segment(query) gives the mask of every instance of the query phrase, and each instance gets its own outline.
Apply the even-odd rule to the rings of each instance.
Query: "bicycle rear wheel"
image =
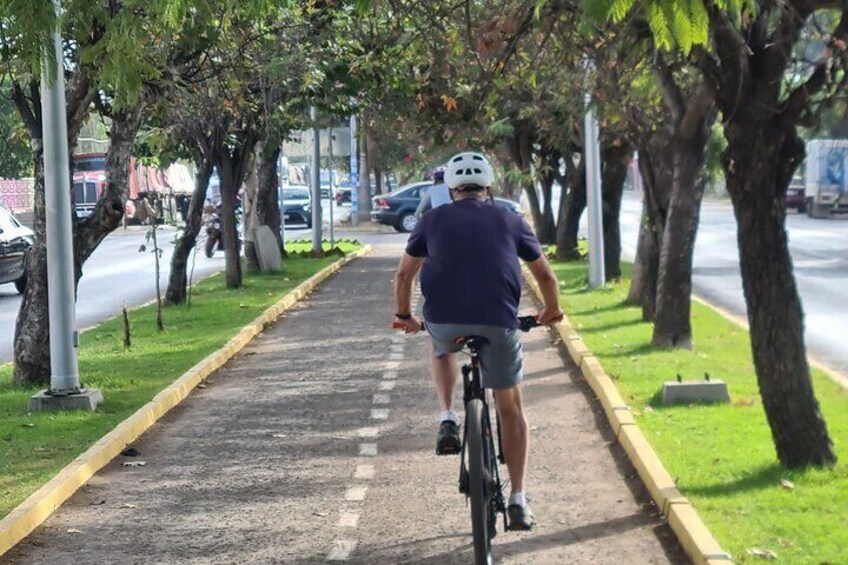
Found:
[[[470,503],[475,557],[475,564],[480,565],[489,565],[493,563],[488,525],[491,519],[491,459],[484,434],[484,403],[478,399],[473,399],[466,406],[466,423],[468,468],[469,478]]]

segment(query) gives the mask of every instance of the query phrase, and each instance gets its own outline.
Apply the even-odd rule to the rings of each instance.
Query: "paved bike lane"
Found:
[[[434,455],[436,401],[426,368],[426,338],[395,335],[386,328],[392,311],[391,280],[401,247],[378,247],[375,255],[353,262],[265,332],[136,443],[140,457],[120,457],[99,473],[31,536],[0,560],[3,564],[208,563],[470,563],[470,514],[456,487],[459,459]],[[564,361],[549,332],[540,328],[525,336],[526,368],[525,400],[531,428],[531,456],[527,492],[540,525],[531,533],[498,533],[494,552],[499,563],[686,563],[684,555],[656,511],[606,425],[599,407],[571,364]],[[533,309],[525,296],[524,310]]]

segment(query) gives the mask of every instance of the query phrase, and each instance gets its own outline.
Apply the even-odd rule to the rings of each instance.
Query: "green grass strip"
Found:
[[[11,363],[0,368],[0,519],[49,480],[61,469],[203,358],[221,347],[243,327],[296,286],[338,258],[316,259],[293,257],[285,261],[283,274],[246,275],[240,289],[226,289],[221,274],[213,275],[193,287],[191,306],[166,307],[163,313],[165,332],[156,331],[154,304],[131,311],[132,347],[127,351],[122,346],[123,329],[121,318],[113,318],[82,334],[79,355],[79,366],[82,385],[102,389],[105,399],[96,412],[67,412],[27,414],[27,400],[37,389],[17,387],[11,385]],[[341,246],[346,253],[355,250],[358,245],[346,243]],[[153,277],[152,272],[141,275]]]
[[[692,315],[694,350],[653,350],[649,345],[653,326],[641,320],[641,309],[625,305],[631,268],[625,266],[625,279],[599,290],[587,291],[587,267],[585,263],[556,263],[553,267],[560,281],[563,309],[619,389],[632,410],[639,425],[683,493],[687,496],[722,546],[739,564],[764,561],[748,553],[749,548],[775,551],[779,562],[797,564],[848,563],[848,393],[819,371],[812,371],[815,390],[840,462],[827,470],[787,471],[779,467],[758,391],[747,331],[730,322],[709,308],[693,302]],[[702,379],[705,373],[728,384],[732,403],[725,405],[662,406],[659,399],[663,382],[681,375],[685,379]],[[791,482],[794,488],[781,487],[782,478]]]

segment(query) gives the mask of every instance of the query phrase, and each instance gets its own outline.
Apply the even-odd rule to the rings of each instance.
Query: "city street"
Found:
[[[84,265],[77,304],[77,327],[83,329],[119,314],[123,305],[134,306],[146,303],[155,298],[154,256],[151,252],[139,253],[140,246],[145,243],[146,227],[132,227],[125,231],[119,229],[105,239]],[[0,285],[0,364],[12,359],[14,329],[21,299],[12,284]],[[161,283],[163,294],[168,282],[173,238],[177,232],[172,228],[163,228],[159,234],[160,244],[164,251],[161,263]],[[201,253],[197,258],[194,273],[194,281],[223,269],[224,263],[223,253],[219,252],[209,260]]]
[[[840,372],[848,372],[848,351],[844,346],[843,337],[848,331],[848,320],[841,311],[848,301],[848,218],[838,216],[825,220],[816,220],[791,211],[786,219],[796,276],[805,312],[807,346],[810,354],[820,361]],[[702,208],[700,226],[696,244],[693,285],[696,294],[744,318],[746,313],[741,281],[735,218],[729,202],[705,202]],[[631,261],[635,255],[642,201],[633,193],[626,193],[623,203],[621,223],[624,258]]]
[[[80,282],[76,314],[78,328],[84,329],[119,314],[124,304],[131,307],[140,305],[155,299],[154,259],[152,253],[140,253],[139,248],[144,242],[148,227],[133,226],[125,230],[118,230],[106,238],[83,267],[83,276]],[[16,291],[13,284],[0,285],[0,364],[11,361],[13,352],[13,341],[15,324],[20,304],[20,296]],[[159,235],[160,244],[164,252],[161,263],[161,282],[163,295],[167,286],[170,269],[171,254],[176,230],[170,227],[163,227]],[[197,258],[194,271],[194,281],[224,269],[224,257],[222,252],[217,252],[210,260],[201,253]],[[286,226],[286,239],[309,239],[311,232],[304,225]],[[333,206],[333,219],[336,224],[349,219],[350,206]],[[324,237],[329,239],[329,200],[323,200]]]

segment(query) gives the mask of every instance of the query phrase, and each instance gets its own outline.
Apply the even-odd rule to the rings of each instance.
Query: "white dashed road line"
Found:
[[[338,526],[340,528],[356,528],[359,518],[359,514],[355,512],[347,512],[343,511],[340,515]]]
[[[334,546],[329,554],[327,558],[330,561],[344,561],[349,559],[350,555],[354,550],[357,544],[357,540],[345,539],[338,539],[334,541]]]
[[[377,443],[360,443],[359,446],[359,456],[377,456]]]
[[[345,501],[363,501],[366,496],[368,488],[367,486],[352,486],[348,487],[345,493]]]
[[[389,348],[388,362],[382,375],[382,380],[378,386],[381,392],[373,395],[372,401],[374,405],[389,405],[392,397],[385,392],[394,390],[399,368],[404,358],[404,347],[407,336],[395,334],[391,337],[392,344]],[[336,539],[327,557],[327,561],[344,561],[348,560],[359,542],[355,537],[349,535],[356,529],[359,519],[359,509],[340,508],[339,520],[337,526],[343,532],[347,532],[347,536]],[[347,487],[344,497],[345,503],[364,502],[369,486],[362,484],[355,484]],[[372,481],[375,475],[375,466],[370,464],[357,464],[352,478],[357,481]],[[375,443],[359,443],[359,457],[376,457],[379,446]],[[360,427],[356,434],[361,438],[379,438],[380,427]],[[374,408],[370,410],[370,420],[387,420],[390,412],[389,408]],[[418,301],[417,294],[412,306],[417,311]]]
[[[375,475],[375,467],[372,465],[363,464],[361,465],[357,465],[354,475],[354,479],[367,480],[372,480]]]

